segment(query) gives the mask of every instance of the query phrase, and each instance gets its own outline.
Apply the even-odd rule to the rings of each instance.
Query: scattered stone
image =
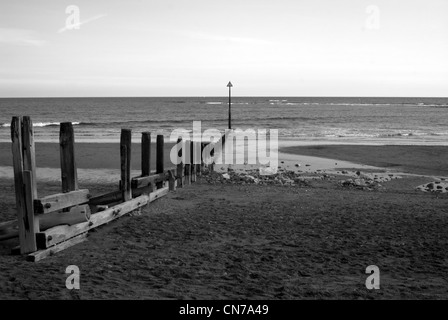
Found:
[[[310,164],[306,164],[307,167],[311,165]]]
[[[436,182],[432,182],[418,186],[417,185],[416,190],[423,191],[423,192],[440,193],[447,193],[448,191],[448,182],[442,181],[444,182],[438,181],[434,181]]]
[[[369,191],[370,191],[383,187],[375,181],[371,179],[358,178],[356,179],[351,179],[343,180],[340,182],[342,186],[347,187],[354,187],[358,189]]]
[[[361,174],[361,172],[360,171],[356,171],[356,175],[360,176]]]
[[[238,184],[245,185],[249,184],[272,185],[297,186],[309,185],[306,178],[298,177],[298,172],[286,170],[284,171],[279,171],[275,168],[272,169],[274,173],[266,175],[264,169],[270,169],[261,167],[263,168],[252,170],[248,170],[244,172],[237,172],[239,171],[225,173],[207,172],[202,175],[202,179],[205,179],[208,183],[215,184],[219,183],[220,184]],[[313,179],[322,178],[320,177],[308,177]]]

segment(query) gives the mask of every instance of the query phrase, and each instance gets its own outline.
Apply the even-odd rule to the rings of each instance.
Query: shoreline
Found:
[[[448,146],[421,146],[399,145],[384,145],[380,146],[368,145],[316,145],[314,146],[293,146],[280,148],[279,152],[294,155],[311,156],[335,160],[350,161],[356,163],[388,169],[407,173],[423,175],[448,176],[448,165],[445,164],[448,157]]]
[[[448,168],[443,161],[448,158],[448,146],[395,145],[332,144],[323,145],[291,145],[280,143],[278,154],[279,166],[294,169],[300,162],[302,170],[309,171],[348,168],[361,168],[366,167],[404,172],[413,174],[439,176],[448,176]],[[119,143],[94,143],[76,142],[75,149],[77,167],[87,172],[99,169],[119,173],[120,165]],[[38,170],[55,169],[60,169],[59,148],[59,143],[48,143],[36,142],[35,146],[36,152],[36,166]],[[12,165],[11,143],[0,143],[0,178],[5,177],[5,173]],[[139,143],[132,143],[131,170],[138,172],[141,167],[141,149]],[[174,167],[170,159],[171,148],[176,144],[168,142],[164,146],[164,168]],[[156,144],[151,142],[151,170],[155,170],[156,160]]]
[[[96,144],[80,142],[75,142],[75,156],[78,169],[120,169],[120,147],[119,143],[104,143]],[[60,168],[59,143],[35,142],[36,168]],[[11,143],[0,143],[0,167],[12,167],[12,162]],[[131,170],[139,170],[141,167],[141,148],[139,143],[132,143],[131,160]],[[164,143],[164,164],[166,169],[173,166],[170,161],[170,151],[174,143]],[[154,170],[156,165],[156,144],[151,142],[151,170]]]

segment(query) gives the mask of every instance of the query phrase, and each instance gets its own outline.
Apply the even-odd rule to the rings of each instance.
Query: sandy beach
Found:
[[[233,1],[229,3],[201,0],[108,2],[80,0],[75,2],[45,1],[3,1],[0,16],[0,300],[158,300],[145,306],[144,315],[217,317],[226,316],[225,307],[233,304],[231,316],[257,314],[265,318],[288,318],[305,314],[298,300],[448,300],[448,41],[448,0],[426,1]],[[378,315],[378,310],[364,308],[358,313],[345,306],[340,315]],[[184,141],[202,142],[192,149],[176,150],[179,136]],[[312,305],[311,315],[326,311],[336,318],[334,305],[324,308]],[[241,306],[269,305],[270,312],[240,310]],[[98,308],[100,318],[108,311],[116,314],[112,308]],[[129,309],[112,302],[129,316]],[[286,317],[276,316],[278,311],[286,311]],[[214,307],[213,313],[200,303]],[[80,289],[76,288],[78,268]]]
[[[432,181],[428,176],[412,175],[388,180],[369,188],[344,183],[352,172],[349,167],[341,173],[290,171],[284,162],[279,170],[299,179],[292,185],[248,183],[245,179],[223,179],[221,172],[204,175],[194,184],[180,189],[153,203],[139,215],[125,216],[90,233],[87,241],[36,263],[25,262],[23,257],[9,255],[9,249],[18,243],[17,239],[0,242],[0,299],[322,299],[448,299],[447,281],[448,261],[444,254],[448,241],[448,193],[419,192],[415,186]],[[444,176],[447,172],[440,161],[448,151],[445,147],[394,147],[333,146],[329,147],[299,147],[287,150],[294,153],[354,161],[377,166],[389,164],[384,172],[397,168],[411,173]],[[115,168],[118,156],[100,157],[118,151],[115,144],[76,144],[79,168]],[[15,218],[15,202],[12,179],[0,179],[0,222]],[[37,144],[37,162],[58,165],[57,145]],[[70,291],[65,288],[65,267],[76,264],[81,270],[81,290]],[[367,290],[365,268],[370,265],[378,266],[381,273],[381,290]],[[117,189],[117,183],[84,183],[80,186],[97,194]],[[38,186],[39,194],[52,194],[60,191],[59,181],[39,181]],[[7,144],[1,146],[1,166],[7,166]]]
[[[75,152],[77,167],[81,169],[115,169],[119,170],[120,166],[120,150],[119,143],[84,143],[80,142],[75,144]],[[60,168],[59,143],[38,142],[35,144],[36,162],[36,166],[42,168],[42,167],[51,168]],[[12,166],[12,159],[11,144],[6,142],[0,142],[0,167],[5,166]],[[131,167],[139,170],[141,162],[141,148],[139,143],[132,143]],[[165,142],[164,147],[164,154],[165,166],[173,166],[170,162],[169,153],[174,143]],[[155,170],[156,152],[156,146],[153,142],[151,145],[151,170]]]
[[[448,167],[447,163],[448,155],[448,146],[394,145],[385,145],[381,146],[369,145],[320,145],[318,146],[295,146],[282,148],[280,151],[287,153],[313,156],[334,159],[351,161],[357,163],[387,168],[410,173],[426,175],[448,175]]]

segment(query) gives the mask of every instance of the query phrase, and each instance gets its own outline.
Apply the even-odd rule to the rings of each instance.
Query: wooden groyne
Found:
[[[28,261],[38,261],[85,240],[89,231],[131,212],[136,211],[175,190],[195,182],[202,173],[210,159],[203,159],[204,143],[187,140],[178,139],[177,150],[180,157],[185,152],[185,161],[172,168],[164,168],[164,135],[157,135],[156,144],[156,165],[155,172],[151,172],[151,133],[142,132],[141,143],[141,176],[131,177],[131,144],[132,133],[130,129],[122,129],[120,141],[120,175],[119,187],[115,191],[92,197],[90,190],[79,188],[75,155],[75,137],[72,122],[61,123],[59,140],[61,172],[61,193],[39,198],[37,189],[34,135],[31,117],[24,117],[13,117],[11,125],[11,133],[17,214],[17,220],[0,223],[0,240],[19,237],[20,245],[12,250],[13,253],[25,255]],[[202,150],[199,155],[192,150]],[[212,163],[207,170],[213,170]]]

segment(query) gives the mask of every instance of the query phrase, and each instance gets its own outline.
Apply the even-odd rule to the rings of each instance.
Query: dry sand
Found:
[[[432,180],[419,176],[408,176],[383,182],[382,187],[368,191],[340,183],[347,176],[335,174],[321,179],[312,180],[292,186],[222,183],[205,175],[197,183],[178,190],[153,203],[139,216],[126,216],[89,234],[88,241],[75,246],[37,263],[26,262],[21,256],[9,256],[8,251],[18,240],[0,241],[0,299],[244,299],[448,299],[448,258],[446,251],[448,244],[448,194],[423,193],[414,187]],[[441,156],[447,151],[416,148],[419,156],[399,157],[395,148],[364,149],[358,153],[359,146],[327,148],[325,156],[352,161],[363,155],[366,164],[379,165],[377,161],[395,164],[411,172],[446,176],[446,169],[439,167],[440,160],[433,155]],[[0,221],[15,218],[13,184],[12,179],[0,179]],[[66,290],[65,285],[65,267],[76,264],[81,270],[81,290]],[[365,268],[370,265],[377,265],[381,273],[381,290],[368,291],[365,286]],[[59,193],[60,183],[47,181],[39,183],[39,194]],[[115,189],[117,184],[85,184],[80,186],[99,193]],[[322,177],[323,173],[315,172],[316,177]],[[307,155],[317,155],[309,150]]]

